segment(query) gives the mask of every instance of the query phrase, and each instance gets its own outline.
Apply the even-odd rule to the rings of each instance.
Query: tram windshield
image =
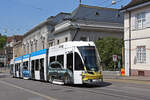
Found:
[[[78,48],[80,52],[82,57],[83,57],[84,63],[86,67],[87,70],[90,71],[98,71],[99,69],[100,64],[100,60],[98,59],[98,55],[94,46],[84,46],[82,47],[78,47]]]

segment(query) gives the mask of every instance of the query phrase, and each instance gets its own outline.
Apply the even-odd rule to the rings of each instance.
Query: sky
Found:
[[[79,0],[0,0],[0,33],[3,33],[1,34],[9,36],[16,35],[23,35],[35,26],[47,19],[50,16],[54,16],[58,14],[60,12],[66,12],[70,13],[71,12],[76,8],[77,8],[79,4]],[[112,5],[112,0],[82,0],[82,4],[95,6],[104,7],[114,8],[118,8],[119,9],[123,4],[123,6],[129,3],[130,0],[116,0],[117,3],[114,5]]]

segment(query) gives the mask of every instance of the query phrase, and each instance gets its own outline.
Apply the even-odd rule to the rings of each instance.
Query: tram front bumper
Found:
[[[99,73],[90,74],[86,73],[81,75],[83,76],[82,77],[83,83],[87,83],[100,82],[100,80],[103,81],[103,75]]]

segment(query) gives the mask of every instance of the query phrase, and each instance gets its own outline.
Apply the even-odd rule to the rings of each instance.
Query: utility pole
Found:
[[[76,30],[75,34],[72,39],[72,41],[74,41],[76,37],[76,36],[78,33],[80,29],[80,26],[77,24],[72,24],[72,26],[76,28]]]

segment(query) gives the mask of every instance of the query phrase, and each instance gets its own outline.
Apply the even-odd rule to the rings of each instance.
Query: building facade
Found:
[[[19,41],[14,44],[13,45],[13,58],[15,58],[23,55],[23,54],[22,41]]]
[[[132,75],[133,76],[150,76],[150,39],[150,1],[148,0],[132,0],[128,5],[122,8],[122,12],[124,12],[124,32],[125,50],[125,72],[126,76]]]

